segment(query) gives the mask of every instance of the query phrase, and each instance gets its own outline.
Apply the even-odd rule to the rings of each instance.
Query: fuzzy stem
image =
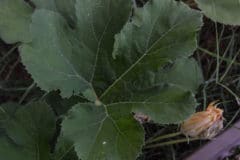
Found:
[[[147,140],[146,143],[147,144],[162,140],[163,139],[169,138],[177,136],[181,134],[181,132],[175,132],[177,133],[165,134],[167,135],[158,136],[154,138]]]
[[[185,139],[181,139],[165,142],[159,143],[145,146],[144,149],[149,149],[163,146],[175,144],[187,142],[198,140],[200,140],[200,138],[183,138]]]

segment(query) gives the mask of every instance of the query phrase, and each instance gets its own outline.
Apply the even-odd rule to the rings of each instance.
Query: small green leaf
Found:
[[[126,107],[123,109],[116,107],[96,106],[93,104],[76,104],[71,110],[65,119],[62,124],[63,131],[63,135],[74,142],[75,149],[79,157],[80,157],[84,160],[107,160],[105,159],[114,160],[134,160],[137,156],[141,150],[143,144],[144,136],[143,128],[134,120],[130,112],[129,108]]]
[[[53,137],[55,130],[55,118],[53,113],[46,103],[36,102],[25,106],[21,106],[16,104],[11,104],[15,109],[8,110],[9,104],[1,106],[1,127],[3,131],[0,135],[0,159],[9,160],[18,160],[20,159],[29,160],[50,159],[50,144],[49,146],[50,141]]]
[[[240,11],[240,1],[238,0],[196,0],[197,4],[198,2],[198,7],[202,10],[205,15],[215,21],[226,24],[233,25],[240,25],[240,15],[239,17]]]
[[[27,3],[22,0],[0,0],[0,37],[7,43],[25,42],[29,42],[31,40],[31,36],[29,32],[29,27],[31,19],[31,15],[33,11],[33,10]]]

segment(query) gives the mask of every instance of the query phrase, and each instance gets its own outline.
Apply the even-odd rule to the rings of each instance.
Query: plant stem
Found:
[[[219,82],[217,84],[221,86],[225,89],[231,94],[234,96],[237,101],[238,99],[239,101],[240,97],[230,89],[225,85]]]
[[[204,48],[198,47],[199,50],[213,57],[217,58],[217,55],[216,54],[205,49]],[[230,63],[233,61],[230,59],[219,56],[219,60],[220,59],[223,61]],[[240,65],[240,63],[238,62],[233,62],[234,65]]]
[[[20,100],[19,99],[19,104],[22,104],[25,99],[27,96],[35,86],[36,84],[33,82],[27,89],[24,93]]]
[[[163,146],[175,144],[187,142],[198,140],[200,140],[200,138],[183,138],[185,139],[181,139],[165,142],[159,143],[145,146],[144,149],[149,149]]]
[[[14,52],[16,49],[17,48],[21,45],[19,43],[17,44],[10,49],[2,58],[1,56],[0,63],[0,64],[5,61],[6,58],[13,53],[14,53]]]
[[[169,134],[166,135],[158,136],[154,138],[147,140],[146,143],[147,144],[162,140],[163,139],[169,138],[177,136],[181,134],[181,132],[178,132]]]

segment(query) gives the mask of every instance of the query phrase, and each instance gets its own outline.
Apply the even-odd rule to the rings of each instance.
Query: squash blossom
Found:
[[[194,113],[191,117],[184,121],[181,125],[181,131],[184,135],[188,137],[192,137],[196,138],[196,137],[204,139],[210,139],[217,135],[221,130],[223,127],[223,110],[218,108],[217,109],[216,101],[215,101],[211,103],[210,103],[205,111],[198,112]]]

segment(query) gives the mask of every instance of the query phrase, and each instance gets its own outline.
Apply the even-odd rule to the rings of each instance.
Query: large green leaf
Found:
[[[7,43],[15,43],[20,41],[23,42],[28,42],[32,39],[29,33],[29,27],[31,19],[31,15],[33,10],[27,3],[22,0],[0,0],[0,37]]]
[[[239,17],[240,11],[240,1],[238,0],[196,0],[200,9],[202,10],[205,15],[215,21],[226,24],[235,25],[240,25],[240,15]]]
[[[9,160],[17,160],[21,159],[28,160],[37,160],[42,159],[46,160],[50,158],[50,147],[49,143],[53,137],[55,130],[55,118],[53,113],[49,107],[45,103],[39,102],[34,102],[36,103],[29,104],[25,106],[20,106],[16,104],[6,105],[1,105],[1,112],[0,116],[1,122],[1,127],[3,131],[0,135],[0,159]],[[11,109],[8,108],[11,107]]]
[[[153,121],[161,123],[176,123],[186,118],[193,113],[196,105],[195,99],[189,90],[195,91],[201,80],[201,74],[199,69],[194,61],[186,58],[193,52],[196,47],[196,31],[201,27],[201,14],[180,3],[173,1],[165,0],[163,1],[150,1],[144,8],[137,11],[137,15],[134,15],[131,22],[128,22],[120,33],[116,37],[114,48],[113,56],[116,60],[105,60],[106,63],[110,62],[111,69],[106,66],[102,65],[102,60],[99,61],[99,65],[96,69],[101,68],[96,74],[105,77],[101,79],[93,79],[94,87],[108,76],[105,72],[110,71],[114,80],[103,93],[100,97],[100,101],[105,104],[95,106],[94,104],[79,104],[73,107],[62,123],[64,136],[73,141],[77,155],[83,159],[121,159],[132,160],[137,156],[142,144],[142,133],[133,120],[131,112],[147,114]],[[82,38],[89,42],[94,41],[87,30],[91,30],[91,25],[87,28],[80,29],[85,22],[83,17],[81,17],[79,30],[83,30]],[[183,77],[189,67],[193,69],[192,73],[196,72],[190,79]],[[171,13],[172,17],[165,16],[166,12]],[[170,83],[173,85],[165,85],[165,83]],[[174,80],[174,75],[179,78]],[[121,119],[119,122],[115,119]],[[141,133],[139,136],[136,132]],[[107,84],[103,82],[99,84]],[[79,126],[80,122],[83,125]]]
[[[64,121],[62,125],[64,136],[68,138],[74,142],[75,149],[79,157],[85,160],[99,160],[103,159],[116,160],[131,160],[135,159],[138,154],[141,150],[141,146],[143,145],[144,133],[142,128],[133,118],[129,110],[131,108],[126,107],[122,108],[107,106],[96,106],[92,104],[76,104],[72,109]]]
[[[70,143],[65,146],[60,144],[60,156],[72,143],[79,158],[92,160],[97,159],[131,160],[137,157],[143,144],[144,134],[142,127],[133,119],[132,112],[148,115],[151,119],[162,124],[177,123],[185,119],[194,111],[196,104],[193,94],[202,80],[200,70],[194,60],[188,58],[196,48],[196,33],[202,25],[201,15],[198,11],[192,10],[182,3],[174,0],[151,0],[143,8],[134,10],[133,16],[129,17],[131,10],[131,0],[74,0],[64,7],[62,0],[56,1],[58,12],[45,9],[36,9],[32,17],[30,28],[32,42],[23,44],[20,48],[22,60],[27,69],[40,87],[47,91],[60,90],[63,97],[82,94],[89,102],[76,104],[69,112],[62,123],[62,129],[64,137]],[[184,76],[187,71],[190,76]]]
[[[170,0],[164,0],[160,1],[151,1],[145,5],[145,7],[136,13],[142,12],[141,14],[137,14],[138,18],[137,24],[135,16],[132,21],[126,24],[121,33],[116,36],[116,40],[113,55],[116,59],[117,67],[116,71],[119,76],[99,98],[106,103],[114,101],[123,101],[129,96],[120,96],[123,95],[127,95],[164,83],[161,79],[162,75],[157,72],[161,72],[162,68],[171,61],[183,57],[189,57],[196,48],[196,30],[200,29],[202,24],[201,20],[201,16],[199,12],[192,10],[182,3],[180,3]],[[196,88],[196,85],[189,83],[187,88]],[[198,78],[200,72],[196,72]],[[180,76],[180,74],[176,73],[176,77]],[[183,82],[178,81],[178,85]],[[180,73],[185,71],[180,70]],[[180,80],[185,81],[185,78]],[[192,82],[192,79],[187,80]],[[184,61],[189,61],[187,60],[181,59]]]
[[[120,31],[122,27],[129,17],[131,9],[131,1],[127,0],[100,0],[91,1],[89,0],[76,1],[76,6],[78,31],[73,31],[67,24],[63,17],[58,13],[46,10],[36,10],[32,17],[32,23],[30,28],[33,39],[32,43],[23,45],[20,50],[23,62],[33,77],[40,87],[47,91],[60,89],[63,97],[70,97],[75,91],[75,94],[82,93],[90,100],[96,100],[95,90],[98,88],[93,89],[93,80],[97,79],[98,82],[102,82],[101,78],[107,81],[106,79],[111,80],[111,75],[106,76],[106,74],[110,74],[110,70],[103,70],[109,65],[107,60],[111,55],[112,48],[114,41],[114,35]],[[106,85],[107,82],[104,82],[102,86]],[[102,66],[97,65],[102,64]]]
[[[130,5],[123,0],[118,1],[113,3],[111,0],[105,1],[91,2],[87,0],[83,1],[76,1],[76,10],[78,31],[74,31],[70,29],[64,19],[58,14],[54,12],[43,10],[37,10],[34,14],[32,19],[31,32],[33,36],[33,42],[29,44],[22,46],[21,50],[23,62],[41,88],[48,91],[53,90],[60,89],[63,96],[68,97],[72,95],[73,91],[77,94],[82,93],[89,99],[93,101],[97,99],[96,92],[102,99],[106,94],[110,95],[117,90],[119,90],[117,97],[124,92],[117,88],[122,88],[126,84],[131,85],[136,82],[144,88],[155,85],[159,83],[156,73],[161,68],[168,63],[169,59],[174,59],[178,57],[188,56],[196,48],[196,37],[195,32],[201,25],[201,17],[199,13],[188,8],[184,4],[179,4],[173,1],[154,1],[146,5],[142,11],[141,24],[140,28],[135,22],[128,22],[123,30],[116,38],[115,49],[113,55],[117,60],[113,61],[111,55],[113,40],[113,36],[120,30],[121,26],[126,20],[129,12],[117,11],[119,4],[125,4],[125,10],[130,11]],[[170,18],[164,14],[159,14],[165,12],[166,7],[174,18]],[[48,58],[40,58],[44,53]],[[115,16],[124,17],[121,19],[115,17]],[[46,32],[42,33],[43,27]],[[75,38],[77,33],[79,39]],[[138,81],[145,81],[143,87],[143,83]],[[103,9],[105,5],[107,9]],[[51,72],[55,72],[54,76]],[[161,6],[168,6],[163,8]]]

